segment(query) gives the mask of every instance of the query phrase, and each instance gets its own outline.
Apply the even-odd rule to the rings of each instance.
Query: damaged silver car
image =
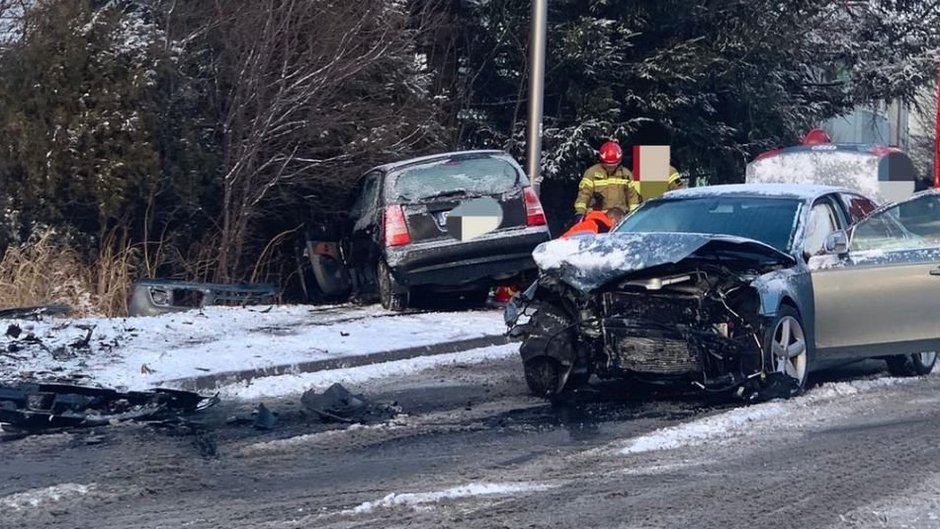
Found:
[[[692,384],[705,391],[732,392],[749,401],[797,394],[804,388],[811,369],[868,357],[885,358],[892,375],[925,375],[932,370],[940,343],[940,331],[933,308],[940,297],[940,193],[927,190],[902,203],[878,209],[873,201],[845,188],[805,185],[754,184],[718,186],[675,191],[646,203],[609,234],[557,240],[541,245],[533,254],[541,272],[539,279],[510,303],[505,314],[512,335],[523,337],[521,352],[527,382],[533,394],[549,396],[584,385],[592,374],[602,378],[624,377],[654,383]]]

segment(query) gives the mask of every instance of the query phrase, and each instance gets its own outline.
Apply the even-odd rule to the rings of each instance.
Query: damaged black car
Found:
[[[923,221],[923,215],[905,218],[905,211],[940,212],[940,195],[932,192],[916,196],[908,203],[876,210],[874,201],[848,190],[826,186],[761,184],[717,186],[676,191],[646,203],[607,235],[575,237],[542,244],[533,254],[542,274],[537,281],[511,301],[505,314],[511,335],[522,336],[521,354],[528,386],[535,395],[550,396],[585,385],[592,375],[654,383],[690,384],[710,392],[730,392],[748,400],[793,396],[804,389],[809,371],[823,366],[870,357],[885,358],[892,375],[905,376],[929,374],[940,348],[940,329],[927,318],[909,316],[915,312],[930,314],[929,305],[939,292],[940,239],[930,232],[937,224]]]

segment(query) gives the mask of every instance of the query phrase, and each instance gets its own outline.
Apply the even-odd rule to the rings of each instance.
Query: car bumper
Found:
[[[211,305],[220,305],[241,306],[276,302],[277,290],[273,285],[236,285],[190,282],[161,279],[141,279],[134,284],[128,312],[128,316],[154,316],[174,312],[179,312]]]
[[[531,256],[536,246],[551,239],[546,227],[520,229],[492,234],[467,242],[438,240],[412,244],[406,247],[386,249],[386,259],[397,280],[405,286],[438,285],[458,285],[472,283],[486,279],[515,274],[537,268]]]

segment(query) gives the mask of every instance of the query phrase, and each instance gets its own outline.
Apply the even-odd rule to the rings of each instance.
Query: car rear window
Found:
[[[514,165],[505,159],[491,156],[468,157],[462,156],[446,159],[439,159],[404,168],[395,175],[394,189],[398,199],[406,201],[413,201],[447,195],[474,195],[497,194],[512,190],[518,185],[520,177],[519,172]]]
[[[730,235],[757,240],[784,252],[789,249],[801,201],[794,199],[747,197],[712,197],[666,200],[650,202],[625,219],[617,228],[616,232],[675,232]]]

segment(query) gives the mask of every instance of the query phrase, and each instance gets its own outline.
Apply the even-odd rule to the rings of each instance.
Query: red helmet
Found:
[[[604,143],[599,150],[599,156],[601,163],[609,165],[617,165],[621,162],[623,154],[621,147],[616,141],[611,140]]]
[[[826,131],[822,129],[817,128],[809,131],[804,137],[802,141],[803,145],[814,145],[831,143],[832,139]]]

